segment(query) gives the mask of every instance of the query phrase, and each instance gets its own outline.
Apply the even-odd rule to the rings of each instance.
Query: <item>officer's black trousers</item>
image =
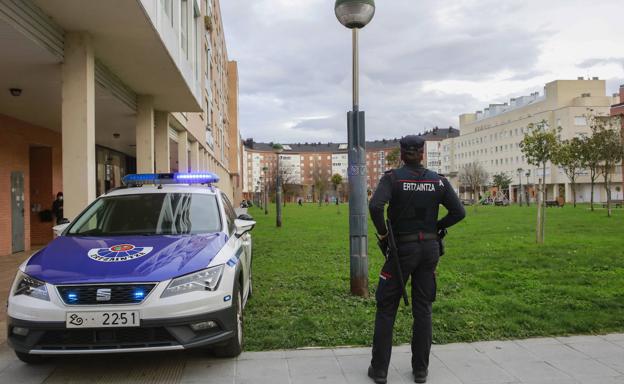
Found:
[[[399,251],[399,258],[405,283],[411,277],[412,314],[414,319],[411,348],[412,348],[412,369],[418,371],[428,369],[430,351],[432,339],[432,330],[431,319],[432,303],[435,299],[436,291],[435,270],[439,260],[439,249],[438,242],[434,240],[429,241],[404,243],[398,245]],[[396,271],[396,265],[394,260],[390,259],[384,264],[380,276],[379,284],[376,293],[377,307],[371,364],[377,370],[388,371],[392,347],[393,328],[398,307],[402,299],[402,291]]]

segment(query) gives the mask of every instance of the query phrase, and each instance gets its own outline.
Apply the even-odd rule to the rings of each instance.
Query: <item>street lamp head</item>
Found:
[[[360,29],[366,26],[372,19],[375,13],[375,5],[374,0],[336,0],[335,5],[335,13],[337,18],[341,24],[350,29],[356,28]]]

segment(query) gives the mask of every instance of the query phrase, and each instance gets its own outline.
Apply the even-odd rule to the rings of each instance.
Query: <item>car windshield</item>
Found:
[[[221,230],[221,221],[216,196],[207,194],[191,193],[153,193],[149,194],[138,194],[104,197],[97,200],[72,224],[67,233],[68,235],[85,236],[155,235],[193,234],[217,232]]]

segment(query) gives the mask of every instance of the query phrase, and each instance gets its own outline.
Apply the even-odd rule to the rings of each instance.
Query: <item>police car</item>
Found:
[[[38,251],[20,266],[12,286],[8,303],[8,342],[22,361],[33,363],[41,361],[44,355],[160,351],[210,346],[218,356],[233,357],[241,352],[243,341],[243,309],[252,291],[252,245],[250,233],[256,223],[247,215],[237,216],[227,196],[214,186],[219,177],[211,173],[131,174],[124,178],[125,186],[98,198],[70,223],[58,229],[63,232],[44,248]]]

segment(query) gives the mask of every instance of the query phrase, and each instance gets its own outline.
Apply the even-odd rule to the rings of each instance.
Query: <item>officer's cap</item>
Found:
[[[400,142],[400,146],[402,151],[410,152],[414,152],[420,150],[424,147],[425,140],[421,137],[416,135],[408,135],[401,138]]]

